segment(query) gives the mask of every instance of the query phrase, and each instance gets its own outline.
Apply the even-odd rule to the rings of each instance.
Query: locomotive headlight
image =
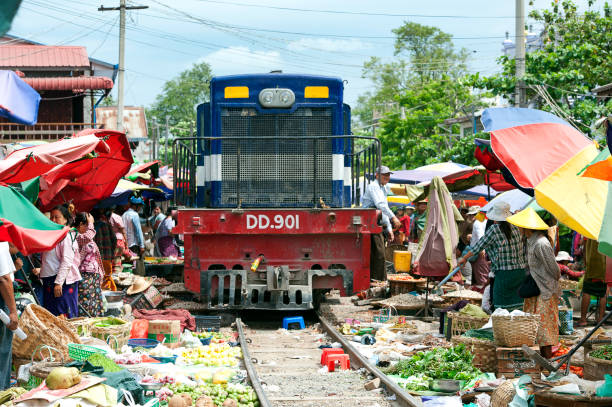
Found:
[[[260,100],[263,105],[268,105],[272,104],[274,97],[274,96],[273,92],[269,91],[265,91],[260,94]]]
[[[295,100],[295,95],[292,90],[288,89],[280,88],[268,88],[260,91],[259,96],[259,101],[262,106],[266,108],[290,108],[294,104]]]

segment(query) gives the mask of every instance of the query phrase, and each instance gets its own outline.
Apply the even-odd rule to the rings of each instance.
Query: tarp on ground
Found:
[[[426,225],[420,240],[418,253],[416,257],[417,273],[422,276],[437,277],[446,276],[457,265],[455,250],[458,243],[458,230],[456,222],[463,219],[453,202],[450,194],[444,182],[440,177],[434,177],[431,183],[428,198],[428,208]]]
[[[30,125],[36,124],[37,120],[39,105],[41,98],[39,94],[13,71],[0,70],[0,116],[5,117],[12,122],[21,124]],[[0,12],[0,25],[2,22],[2,16]]]
[[[47,251],[54,247],[57,243],[63,239],[70,229],[57,224],[51,221],[20,193],[11,187],[5,186],[0,186],[0,241],[9,241],[16,245],[20,252],[25,255]]]
[[[0,182],[9,183],[17,183],[29,180],[39,176],[45,174],[59,166],[79,159],[95,151],[97,153],[105,153],[110,151],[109,147],[105,142],[94,135],[90,135],[82,137],[65,138],[61,140],[54,142],[17,150],[8,155],[4,160],[0,161]]]

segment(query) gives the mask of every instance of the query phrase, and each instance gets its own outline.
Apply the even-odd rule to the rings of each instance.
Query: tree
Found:
[[[397,99],[403,113],[399,115],[387,115],[382,121],[378,137],[381,141],[383,152],[383,163],[393,168],[398,168],[405,164],[410,167],[416,167],[435,162],[450,161],[457,161],[467,165],[476,163],[473,154],[473,137],[454,137],[443,133],[440,126],[445,119],[461,116],[471,115],[473,111],[483,106],[479,96],[472,93],[470,86],[463,81],[453,79],[448,76],[444,76],[437,80],[429,80],[421,86],[416,86],[404,91]]]
[[[595,4],[593,0],[588,1],[589,9],[583,13],[579,13],[574,1],[564,0],[560,2],[552,1],[550,9],[531,11],[530,16],[545,26],[542,38],[543,48],[526,54],[526,74],[524,80],[527,87],[527,97],[531,104],[570,119],[584,132],[592,133],[590,126],[593,121],[612,109],[612,103],[597,99],[589,93],[595,87],[609,83],[612,77],[612,8],[605,2],[602,11],[590,9]],[[486,89],[511,101],[514,101],[515,75],[515,59],[504,56],[497,61],[501,64],[502,70],[499,74],[488,77],[480,77],[477,73],[470,78],[475,87]]]
[[[186,129],[191,123],[195,129],[196,115],[196,106],[209,100],[208,84],[212,76],[211,67],[205,62],[195,64],[189,69],[182,72],[176,77],[166,82],[163,86],[162,92],[157,96],[155,101],[148,113],[148,119],[155,117],[160,124],[165,122],[166,116],[169,116],[169,125],[174,126],[180,123],[187,124]]]
[[[102,100],[101,105],[102,106],[117,106],[117,102],[114,99],[111,94],[109,94]]]
[[[451,36],[436,27],[426,26],[411,22],[406,22],[400,27],[392,31],[396,35],[395,46],[395,60],[388,62],[384,62],[378,58],[373,57],[365,63],[362,73],[362,77],[369,79],[373,82],[375,90],[359,97],[357,106],[354,110],[354,115],[359,121],[356,127],[372,122],[374,112],[387,112],[389,106],[397,105],[396,95],[405,90],[423,83],[429,80],[438,79],[444,76],[458,78],[465,74],[468,51],[455,49]]]

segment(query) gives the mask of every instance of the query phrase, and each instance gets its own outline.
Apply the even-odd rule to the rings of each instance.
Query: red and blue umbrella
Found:
[[[546,112],[533,109],[515,108],[491,108],[484,111],[481,119],[485,130],[491,133],[491,147],[494,154],[509,172],[520,187],[535,194],[537,203],[552,214],[562,223],[591,239],[597,239],[601,228],[607,192],[607,185],[604,181],[578,176],[579,172],[599,155],[599,151],[595,143],[559,117]]]

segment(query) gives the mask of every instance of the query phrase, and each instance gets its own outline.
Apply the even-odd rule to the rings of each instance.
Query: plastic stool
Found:
[[[333,354],[328,356],[327,364],[328,372],[335,372],[335,365],[337,361],[340,365],[341,370],[350,370],[350,360],[349,355],[345,354]]]
[[[336,354],[344,354],[344,351],[340,348],[324,348],[321,357],[321,365],[327,365],[328,357],[329,355]]]
[[[295,323],[299,324],[300,328],[301,329],[305,329],[305,325],[304,320],[302,316],[298,316],[296,317],[287,317],[283,318],[283,328],[285,329],[289,329],[289,325]]]

